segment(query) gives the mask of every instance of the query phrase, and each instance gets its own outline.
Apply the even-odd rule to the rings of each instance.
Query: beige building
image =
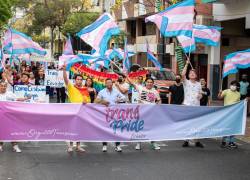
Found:
[[[147,61],[146,52],[146,40],[148,40],[150,47],[150,49],[155,55],[164,67],[169,68],[174,72],[177,73],[178,71],[175,49],[176,45],[178,44],[175,38],[163,38],[160,34],[158,29],[154,23],[145,23],[145,17],[159,12],[155,6],[155,0],[124,0],[122,5],[119,9],[115,11],[114,15],[118,22],[121,29],[127,33],[128,37],[129,49],[137,53],[137,55],[133,57],[132,61],[141,65],[142,66],[152,66],[151,62]],[[191,61],[193,65],[197,70],[200,78],[204,78],[210,81],[209,74],[210,72],[209,65],[213,60],[211,54],[213,54],[215,50],[212,48],[207,47],[201,44],[197,44],[197,51],[191,54]],[[196,20],[196,24],[213,25],[212,10],[212,4],[204,4],[200,3],[200,0],[197,0],[197,4],[195,8],[197,13]],[[166,7],[169,5],[167,3],[163,5]]]

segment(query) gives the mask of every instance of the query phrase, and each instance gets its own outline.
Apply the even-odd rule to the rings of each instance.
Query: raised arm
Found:
[[[130,77],[127,76],[126,78],[129,84],[130,84],[135,88],[138,93],[139,91],[138,86],[132,81]]]
[[[63,71],[63,76],[66,87],[67,85],[68,87],[69,81],[66,71],[66,65],[65,65],[62,67]]]
[[[116,82],[115,85],[119,91],[123,94],[125,94],[129,91],[127,90],[129,89],[121,87],[121,85],[120,84]]]
[[[181,75],[182,75],[182,79],[183,81],[186,80],[186,75],[189,62],[190,61],[186,61],[186,63],[184,67]]]

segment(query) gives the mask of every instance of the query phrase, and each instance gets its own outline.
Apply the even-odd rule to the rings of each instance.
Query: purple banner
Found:
[[[111,106],[108,107],[95,104],[36,104],[16,102],[0,102],[0,141],[67,141],[65,140],[98,142],[105,141],[130,141],[173,140],[207,138],[218,137],[228,135],[241,135],[245,133],[246,113],[246,102],[243,101],[235,105],[224,107],[198,107],[186,106],[164,105],[145,105],[127,104]]]

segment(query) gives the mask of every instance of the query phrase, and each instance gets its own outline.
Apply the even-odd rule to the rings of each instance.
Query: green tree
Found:
[[[9,20],[12,16],[13,15],[12,12],[12,6],[14,5],[15,1],[13,0],[0,0],[0,31],[1,31],[3,27],[7,24]]]
[[[41,34],[43,30],[47,27],[49,27],[51,31],[51,38],[50,40],[52,53],[53,55],[54,37],[54,31],[59,28],[59,32],[61,32],[63,26],[68,18],[68,16],[75,12],[84,11],[90,8],[91,8],[90,0],[29,0],[29,5],[24,5],[22,4],[27,4],[27,0],[16,0],[19,2],[18,3],[17,7],[21,7],[21,8],[25,9],[26,14],[32,16],[32,22],[30,26],[28,28],[28,34],[33,35],[37,35]]]
[[[99,16],[99,13],[89,12],[75,12],[68,16],[67,20],[66,21],[62,27],[62,32],[65,36],[68,33],[72,35],[73,35],[78,32],[83,28],[95,21]]]

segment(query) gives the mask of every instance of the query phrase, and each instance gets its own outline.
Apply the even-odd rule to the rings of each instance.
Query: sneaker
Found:
[[[85,149],[79,146],[79,147],[76,148],[76,151],[81,153],[85,152]]]
[[[20,153],[22,152],[18,145],[14,145],[13,148],[13,152]]]
[[[226,148],[226,142],[222,142],[220,146],[222,148]]]
[[[115,147],[115,151],[120,152],[122,152],[122,147],[121,149],[120,145],[119,145]]]
[[[72,153],[73,151],[73,147],[71,146],[69,146],[67,150],[68,153]]]
[[[196,141],[195,146],[200,148],[204,148],[204,146],[201,142],[197,142]]]
[[[183,145],[181,146],[184,147],[189,147],[189,142],[188,141],[184,141]]]
[[[155,143],[151,143],[151,146],[153,150],[160,150],[160,146],[159,145]]]
[[[0,146],[0,152],[3,152],[3,146]]]
[[[107,145],[103,145],[102,151],[105,152],[107,152]]]
[[[230,142],[228,146],[231,148],[237,148],[238,147],[234,142]]]
[[[136,150],[141,150],[141,143],[137,143],[135,147]]]

